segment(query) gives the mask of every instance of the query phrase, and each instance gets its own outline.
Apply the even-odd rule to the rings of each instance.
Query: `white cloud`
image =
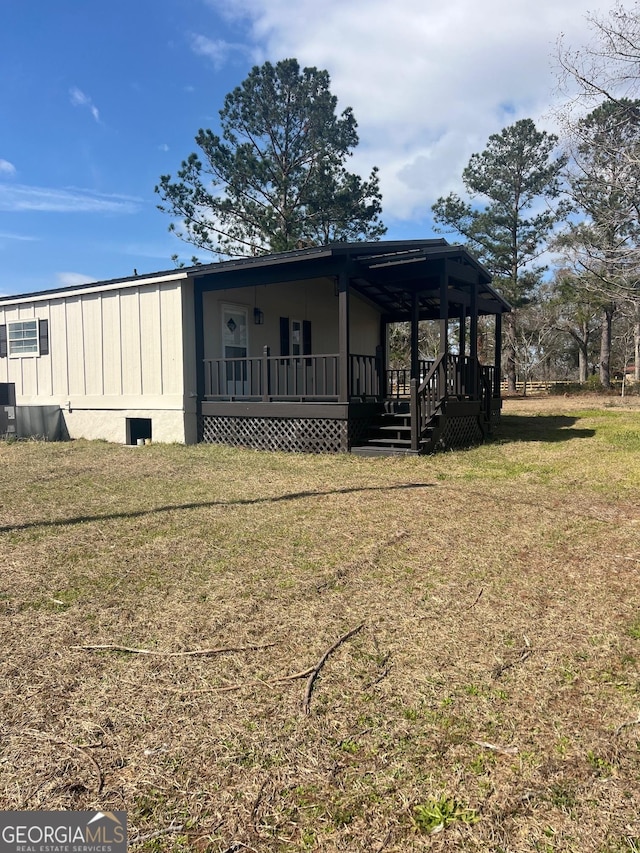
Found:
[[[134,197],[112,194],[103,194],[75,188],[47,188],[16,184],[0,184],[0,211],[12,212],[29,211],[68,213],[105,213],[128,214],[136,213],[140,209],[141,200]]]
[[[223,67],[234,53],[239,53],[243,55],[248,55],[250,51],[246,45],[230,43],[221,39],[212,39],[200,34],[192,34],[190,38],[190,43],[192,51],[197,55],[207,58],[213,65],[216,71]]]
[[[73,106],[78,106],[87,107],[91,113],[96,122],[100,123],[100,117],[98,108],[93,104],[92,99],[83,92],[78,87],[72,87],[69,91],[70,100]]]
[[[16,174],[16,169],[14,165],[10,162],[4,159],[0,159],[0,175],[7,175],[11,176]]]
[[[359,125],[360,144],[350,166],[366,175],[373,164],[379,165],[385,217],[408,218],[425,215],[438,195],[460,188],[460,174],[473,152],[483,150],[489,136],[521,118],[532,117],[541,128],[554,129],[548,116],[557,94],[553,65],[556,40],[562,31],[568,44],[579,46],[588,41],[588,27],[585,16],[591,0],[484,0],[449,0],[448,4],[425,0],[323,0],[297,0],[294,11],[289,0],[204,0],[227,19],[248,26],[250,42],[262,46],[271,61],[294,56],[303,64],[329,69],[339,109],[352,106]]]
[[[0,240],[13,240],[23,242],[30,242],[37,241],[39,238],[29,235],[24,235],[11,232],[0,232]]]
[[[90,276],[81,273],[71,272],[60,272],[55,274],[59,286],[66,287],[71,287],[88,283],[96,282],[96,279]]]

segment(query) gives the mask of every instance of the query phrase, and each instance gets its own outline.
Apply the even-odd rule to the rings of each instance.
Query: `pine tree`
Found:
[[[377,240],[387,231],[380,220],[381,198],[377,168],[373,169],[367,181],[346,169],[346,161],[358,143],[357,124],[350,107],[337,116],[337,99],[330,91],[330,74],[315,68],[300,69],[297,59],[289,59],[254,67],[245,81],[226,96],[220,115],[221,137],[209,129],[201,129],[195,138],[201,153],[191,155],[182,163],[175,182],[170,175],[162,175],[156,190],[163,200],[159,208],[182,223],[170,226],[182,239],[207,252],[226,255],[253,255],[287,250],[345,240]]]

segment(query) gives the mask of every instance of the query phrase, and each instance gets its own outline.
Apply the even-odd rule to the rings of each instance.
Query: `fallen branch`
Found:
[[[277,683],[290,680],[294,680],[308,676],[314,671],[315,667],[311,666],[304,670],[290,675],[284,676],[279,677],[274,679],[268,683]]]
[[[483,593],[483,588],[480,588],[480,589],[473,602],[466,608],[464,608],[468,610],[472,609],[479,600]]]
[[[101,744],[92,744],[78,745],[63,739],[33,730],[28,729],[23,731],[24,734],[28,735],[40,740],[44,740],[57,745],[65,746],[81,754],[90,761],[94,768],[97,776],[97,783],[96,794],[101,793],[104,783],[104,777],[101,768],[95,759],[87,750],[94,746],[101,746]]]
[[[344,634],[325,652],[319,661],[311,671],[307,683],[302,707],[305,714],[309,715],[310,711],[310,704],[314,683],[321,670],[329,656],[343,643],[358,632],[364,627],[365,623],[363,622],[355,628]]]
[[[200,649],[172,652],[167,652],[159,650],[150,650],[110,644],[92,645],[76,645],[70,647],[74,649],[108,651],[121,652],[131,654],[164,656],[165,657],[202,656],[212,656],[226,653],[256,650],[270,648],[276,645],[276,643],[263,644],[237,647],[220,647],[208,649]]]
[[[471,741],[477,745],[490,750],[497,752],[501,754],[510,755],[514,755],[518,753],[518,748],[515,746],[505,747],[488,742],[476,740]]]
[[[628,721],[622,724],[616,729],[615,734],[617,736],[626,728],[637,725],[640,725],[640,713],[635,720]]]

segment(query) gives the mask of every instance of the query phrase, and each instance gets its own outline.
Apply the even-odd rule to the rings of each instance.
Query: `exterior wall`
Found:
[[[127,442],[127,419],[143,418],[152,420],[152,441],[185,443],[185,413],[161,408],[161,402],[158,408],[123,408],[121,402],[119,410],[108,410],[97,408],[63,410],[63,416],[66,429],[70,438],[79,438],[98,439],[123,444]]]
[[[338,333],[338,300],[333,279],[325,278],[280,284],[211,291],[205,293],[203,299],[205,359],[222,358],[222,304],[229,304],[246,308],[248,313],[248,357],[261,357],[265,344],[270,347],[272,355],[280,355],[280,317],[285,316],[294,320],[311,321],[312,335],[312,353],[317,354],[333,354],[339,352]],[[350,331],[352,352],[364,355],[374,355],[379,341],[379,312],[353,293],[350,302]],[[255,325],[253,317],[254,307],[263,311],[264,321],[263,325]]]
[[[15,382],[17,405],[60,405],[69,437],[99,438],[119,442],[126,442],[126,418],[151,418],[153,440],[182,442],[196,439],[196,405],[185,385],[185,343],[183,325],[191,287],[179,277],[170,280],[112,285],[103,288],[38,295],[0,302],[0,325],[23,319],[48,319],[49,355],[0,358],[0,382]]]

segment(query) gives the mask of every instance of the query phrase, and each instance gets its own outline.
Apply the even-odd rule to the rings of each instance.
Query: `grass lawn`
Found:
[[[490,445],[430,457],[377,459],[259,453],[212,446],[131,448],[94,442],[0,444],[3,489],[0,498],[0,809],[127,810],[131,848],[140,851],[371,851],[455,850],[620,852],[640,851],[640,404],[593,398],[506,400],[502,424]]]

